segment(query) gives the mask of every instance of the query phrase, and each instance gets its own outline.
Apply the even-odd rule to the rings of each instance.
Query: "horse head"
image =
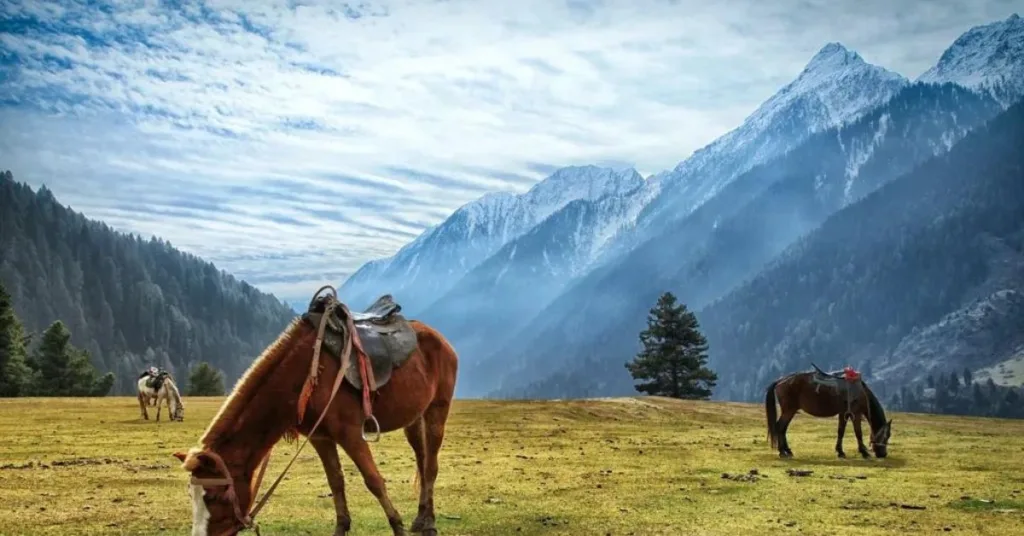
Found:
[[[171,419],[176,421],[183,422],[185,409],[182,401],[178,400],[175,408],[171,415]]]
[[[876,430],[872,430],[871,438],[872,448],[877,458],[885,458],[887,455],[887,445],[891,435],[892,418],[882,426]]]
[[[190,472],[189,494],[191,498],[193,515],[192,536],[231,536],[250,526],[248,518],[242,513],[247,511],[251,501],[250,490],[241,475],[237,478],[231,474],[226,463],[219,455],[207,450],[191,449],[187,452],[175,452],[174,456],[182,462],[182,469]]]

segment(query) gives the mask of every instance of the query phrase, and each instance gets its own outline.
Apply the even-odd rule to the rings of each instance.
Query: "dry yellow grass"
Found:
[[[710,534],[900,534],[905,533],[1024,534],[1024,421],[896,414],[890,459],[860,460],[850,428],[846,446],[851,458],[839,461],[833,453],[835,421],[799,415],[789,430],[794,460],[780,460],[766,444],[763,410],[755,405],[687,402],[648,398],[574,401],[522,402],[460,401],[455,404],[442,454],[436,497],[439,531],[445,535],[563,534],[585,535]],[[0,400],[0,534],[188,534],[190,517],[185,474],[170,454],[193,444],[218,408],[221,399],[188,399],[185,423],[141,421],[134,398]],[[264,534],[331,534],[334,512],[319,460],[308,447],[259,519]],[[393,433],[371,448],[408,527],[416,513],[412,455],[401,433]],[[383,513],[343,454],[354,534],[389,534]],[[266,481],[272,480],[297,446],[281,443],[275,450]],[[745,474],[756,468],[762,477],[754,481],[724,479],[722,473]],[[814,471],[807,477],[787,477],[789,467]]]

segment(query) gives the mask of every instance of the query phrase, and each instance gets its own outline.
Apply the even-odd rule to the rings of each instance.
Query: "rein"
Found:
[[[330,396],[320,415],[291,459],[260,500],[256,503],[248,514],[243,514],[231,475],[222,457],[209,448],[199,452],[213,459],[218,470],[223,476],[219,478],[191,478],[192,485],[209,486],[227,486],[226,497],[231,501],[236,519],[241,525],[242,529],[251,529],[259,536],[260,532],[255,518],[265,505],[325,417],[341,385],[350,364],[351,353],[353,344],[362,353],[351,315],[346,306],[337,300],[336,291],[329,285],[325,285],[314,294],[314,300],[325,288],[333,291],[328,297],[318,328],[310,370],[299,401],[299,422],[301,422],[311,389],[317,382],[320,367],[319,360],[327,321],[334,309],[340,306],[346,313],[348,328],[344,334],[341,364],[332,387]],[[258,494],[270,457],[269,451],[262,461],[252,493],[253,498]],[[377,439],[380,435],[379,424],[369,411],[369,400],[368,389],[364,389],[363,405],[364,409],[377,426]],[[364,360],[360,360],[363,370],[369,369]],[[365,372],[363,378],[364,387],[368,382]],[[228,529],[224,534],[231,534],[235,529]]]

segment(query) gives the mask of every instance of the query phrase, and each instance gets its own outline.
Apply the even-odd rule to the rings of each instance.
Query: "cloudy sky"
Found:
[[[967,28],[1024,12],[1024,1],[957,0],[836,2],[829,0],[712,3],[653,0],[595,1],[520,0],[340,2],[248,0],[185,2],[189,7],[172,9],[169,2],[57,2],[6,0],[0,4],[0,165],[34,187],[46,183],[63,203],[122,230],[160,236],[283,298],[302,301],[321,283],[339,283],[366,260],[390,254],[461,205],[493,190],[523,191],[557,167],[578,164],[634,165],[644,176],[672,166],[729,129],[790,80],[825,42],[839,41],[870,61],[914,78],[936,62],[943,50]]]

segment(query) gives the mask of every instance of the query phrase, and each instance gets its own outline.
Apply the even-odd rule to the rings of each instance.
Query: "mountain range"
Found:
[[[630,394],[633,386],[623,364],[636,353],[645,315],[662,291],[671,290],[696,313],[709,336],[711,360],[722,377],[715,398],[750,399],[770,375],[815,362],[866,365],[885,382],[920,381],[916,363],[927,358],[931,370],[949,366],[984,368],[1017,346],[1012,340],[987,341],[984,353],[975,341],[1018,324],[1022,307],[1011,284],[1020,249],[1011,228],[988,229],[979,218],[996,200],[981,196],[968,209],[955,203],[966,187],[955,179],[997,180],[970,158],[984,154],[1010,166],[1016,155],[1010,151],[964,152],[985,142],[998,145],[1014,134],[1024,88],[1024,22],[1016,15],[965,31],[917,81],[872,64],[839,43],[827,43],[795,78],[755,110],[743,123],[670,169],[643,179],[636,171],[583,166],[560,169],[524,194],[494,193],[466,205],[388,258],[368,262],[339,287],[341,297],[356,307],[391,292],[409,315],[434,324],[452,340],[461,357],[459,396],[554,397]],[[867,311],[844,301],[822,304],[808,294],[787,294],[782,290],[812,280],[829,285],[818,294],[848,300],[874,292],[853,283],[871,272],[880,289],[897,282],[910,295],[920,295],[920,283],[839,251],[841,247],[822,238],[851,232],[859,255],[909,251],[939,256],[917,262],[943,264],[942,250],[918,249],[899,240],[934,240],[935,222],[956,213],[963,230],[989,237],[957,252],[979,256],[971,266],[987,266],[985,277],[975,274],[973,291],[933,278],[929,283],[950,289],[932,307],[913,300],[899,301],[898,322],[861,333]],[[888,198],[915,201],[905,185],[914,184],[931,203],[928,210],[904,212]],[[929,347],[938,339],[962,349],[954,354]],[[989,308],[998,312],[985,323],[968,321]],[[850,228],[857,216],[868,218],[858,230]],[[939,170],[952,175],[930,182]],[[955,265],[946,275],[969,269]]]

